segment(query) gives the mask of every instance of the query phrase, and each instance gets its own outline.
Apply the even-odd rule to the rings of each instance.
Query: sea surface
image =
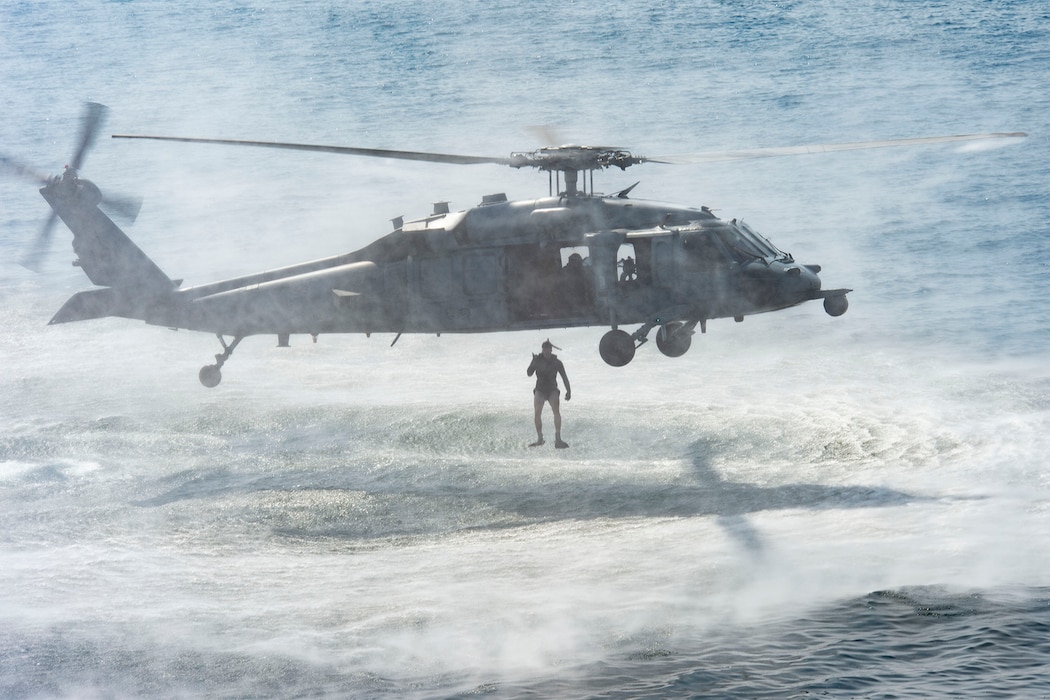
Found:
[[[864,151],[702,165],[647,165],[595,174],[595,189],[614,193],[639,181],[631,197],[710,207],[722,218],[742,218],[801,262],[822,265],[824,286],[853,288],[849,313],[832,319],[815,303],[737,323],[713,320],[684,357],[669,360],[647,344],[624,369],[599,360],[600,328],[550,331],[572,381],[573,400],[562,405],[569,450],[527,449],[533,435],[528,361],[548,332],[392,337],[333,336],[246,340],[226,365],[221,386],[204,390],[196,371],[222,349],[214,337],[115,319],[47,326],[68,296],[89,287],[60,225],[38,274],[18,265],[50,212],[32,183],[5,176],[0,182],[0,690],[2,698],[280,697],[339,698],[928,698],[1050,698],[1050,89],[1050,8],[1036,1],[513,2],[74,1],[0,3],[0,152],[55,174],[71,159],[85,101],[109,105],[109,121],[81,170],[104,190],[139,195],[146,203],[128,233],[167,274],[190,285],[354,250],[391,230],[391,218],[425,216],[437,200],[463,210],[496,191],[518,200],[547,195],[547,177],[531,171],[109,139],[111,132],[288,141],[497,156],[559,142],[620,146],[644,156],[978,132],[1027,131],[1025,141]]]

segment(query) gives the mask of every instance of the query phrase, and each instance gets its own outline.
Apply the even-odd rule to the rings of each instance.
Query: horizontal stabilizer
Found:
[[[131,317],[131,305],[125,296],[121,294],[120,290],[112,288],[105,288],[79,292],[68,299],[50,321],[48,325],[115,316]]]

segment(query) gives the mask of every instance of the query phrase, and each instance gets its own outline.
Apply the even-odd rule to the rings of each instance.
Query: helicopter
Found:
[[[423,219],[392,219],[392,230],[357,251],[187,288],[167,275],[99,208],[118,202],[117,209],[138,210],[121,199],[103,197],[100,188],[78,174],[87,148],[93,143],[107,109],[89,103],[77,151],[62,176],[44,177],[11,158],[0,156],[0,164],[42,182],[40,192],[54,212],[34,250],[43,249],[55,216],[72,231],[76,265],[96,287],[74,294],[49,321],[54,324],[116,316],[160,326],[214,333],[223,350],[198,372],[201,384],[212,389],[220,383],[222,368],[242,340],[253,335],[276,335],[278,346],[288,346],[291,335],[343,333],[394,333],[393,346],[403,333],[475,333],[580,327],[608,327],[597,344],[600,357],[612,367],[626,366],[654,332],[657,349],[666,357],[680,357],[690,349],[697,326],[703,334],[710,319],[743,318],[820,299],[828,315],[838,317],[848,310],[848,288],[822,289],[819,264],[801,264],[740,219],[720,219],[706,206],[683,206],[630,198],[636,184],[606,195],[594,190],[594,172],[649,163],[705,162],[935,143],[1025,137],[1022,132],[971,134],[735,151],[656,158],[637,156],[620,147],[563,145],[493,157],[278,142],[113,133],[112,138],[284,149],[462,165],[497,165],[548,172],[548,196],[512,202],[504,193],[485,194],[478,205],[454,212],[442,201]]]

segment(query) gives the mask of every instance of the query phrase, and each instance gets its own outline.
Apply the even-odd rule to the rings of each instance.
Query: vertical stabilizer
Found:
[[[97,207],[102,197],[97,187],[89,181],[78,178],[71,169],[67,169],[66,174],[50,181],[39,191],[74,235],[73,248],[78,257],[74,264],[83,270],[92,283],[99,286],[118,288],[124,292],[138,295],[153,296],[170,293],[176,286],[130,239],[115,223]]]

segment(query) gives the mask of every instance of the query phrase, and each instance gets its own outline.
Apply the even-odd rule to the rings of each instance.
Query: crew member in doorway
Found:
[[[585,313],[591,307],[593,300],[593,292],[591,276],[580,253],[572,253],[562,271],[561,287],[562,295],[561,302],[565,307],[564,311],[569,314],[578,315]]]
[[[551,352],[555,348],[548,338],[542,343],[540,355],[534,354],[527,371],[528,376],[536,375],[536,384],[534,390],[534,416],[537,439],[530,447],[540,446],[545,444],[542,427],[542,414],[544,403],[549,403],[554,417],[555,437],[555,447],[561,449],[569,447],[561,438],[560,392],[556,376],[560,374],[565,386],[565,400],[571,400],[571,387],[563,363]]]

